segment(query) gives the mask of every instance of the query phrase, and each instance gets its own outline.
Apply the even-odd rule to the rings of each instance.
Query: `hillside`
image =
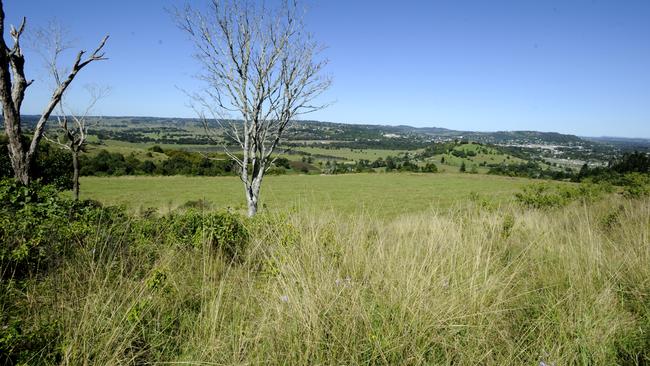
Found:
[[[650,151],[650,139],[602,138],[581,137],[553,132],[527,131],[502,131],[488,132],[460,131],[436,127],[414,127],[403,125],[395,126],[371,124],[354,124],[301,120],[293,123],[285,135],[285,145],[294,149],[298,147],[322,148],[333,149],[414,151],[428,147],[433,143],[442,143],[456,140],[471,141],[483,144],[495,145],[510,149],[512,153],[528,156],[554,164],[575,168],[585,163],[592,165],[604,165],[628,151]],[[95,117],[90,132],[96,138],[95,142],[110,140],[142,144],[141,147],[160,145],[175,145],[180,149],[211,151],[220,150],[208,136],[202,122],[193,118],[121,117]],[[216,138],[228,143],[227,139],[217,123],[211,121],[210,132]],[[33,126],[37,116],[23,116],[28,127]],[[50,121],[48,127],[52,131],[56,129],[56,121]],[[241,122],[235,121],[227,121],[236,124]]]

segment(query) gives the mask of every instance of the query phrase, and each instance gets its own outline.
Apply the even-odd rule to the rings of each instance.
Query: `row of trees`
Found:
[[[625,179],[625,175],[632,173],[645,174],[650,174],[650,154],[636,151],[631,153],[625,153],[619,158],[610,162],[608,166],[590,167],[586,162],[576,174],[570,167],[563,170],[544,169],[538,162],[530,161],[524,163],[512,164],[489,164],[489,174],[540,179],[569,180],[576,182],[588,180],[599,182],[603,181],[618,185]]]
[[[118,153],[112,153],[102,149],[98,154],[91,156],[82,156],[82,167],[79,174],[84,175],[163,175],[215,176],[232,175],[237,173],[234,162],[228,158],[222,158],[208,157],[198,153],[176,150],[167,151],[168,158],[159,162],[155,162],[151,160],[140,160],[134,154],[125,155]]]

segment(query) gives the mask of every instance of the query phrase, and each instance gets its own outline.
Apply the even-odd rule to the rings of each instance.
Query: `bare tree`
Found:
[[[73,113],[66,107],[63,99],[59,104],[59,113],[57,117],[60,133],[54,138],[44,134],[44,138],[53,143],[71,152],[73,165],[73,192],[75,200],[79,200],[79,185],[80,168],[79,157],[82,152],[84,152],[87,140],[87,131],[89,115],[99,100],[105,97],[108,93],[109,88],[90,85],[86,86],[89,96],[89,100],[83,112],[79,113]]]
[[[42,136],[47,140],[71,152],[73,167],[73,192],[75,201],[79,199],[79,174],[80,170],[79,157],[85,149],[87,138],[87,122],[89,115],[99,100],[105,97],[109,93],[109,88],[96,85],[86,85],[85,87],[90,98],[81,113],[75,113],[65,102],[65,96],[62,97],[57,106],[58,112],[57,118],[59,130],[55,137],[49,137],[47,132]],[[72,47],[68,37],[68,33],[61,23],[52,20],[46,27],[37,29],[34,33],[33,42],[35,47],[41,55],[44,61],[46,69],[55,87],[61,84],[62,75],[69,73],[60,66],[60,59],[63,53]]]
[[[70,70],[65,78],[59,79],[55,89],[48,103],[44,109],[35,127],[31,140],[28,144],[23,142],[20,112],[26,89],[32,84],[33,80],[27,80],[24,71],[25,60],[20,43],[20,39],[25,29],[26,19],[25,17],[17,29],[12,26],[9,33],[13,41],[13,46],[9,48],[4,39],[4,23],[5,17],[2,0],[0,0],[0,98],[2,106],[5,131],[7,135],[10,159],[16,180],[26,185],[30,182],[30,169],[38,144],[44,135],[45,125],[53,111],[59,103],[65,92],[76,76],[83,68],[94,61],[105,60],[102,50],[109,36],[103,38],[96,49],[88,57],[84,58],[85,51],[79,51]]]
[[[196,50],[196,57],[204,69],[198,77],[207,84],[206,90],[193,96],[193,105],[207,129],[210,121],[216,121],[226,139],[214,140],[224,144],[227,153],[239,166],[241,179],[244,185],[249,217],[257,213],[261,185],[265,173],[273,163],[272,155],[288,125],[299,115],[315,111],[325,106],[313,104],[315,98],[330,86],[331,80],[320,75],[328,60],[317,59],[322,49],[305,30],[296,1],[285,1],[277,8],[267,8],[255,2],[231,0],[209,0],[205,8],[198,9],[187,6],[181,11],[176,12],[177,23],[189,36]],[[228,150],[227,140],[237,144],[241,154]],[[233,114],[242,121],[232,120]]]

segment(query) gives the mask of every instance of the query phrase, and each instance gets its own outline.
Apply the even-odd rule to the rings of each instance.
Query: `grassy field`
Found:
[[[218,207],[244,208],[242,186],[236,177],[141,177],[83,178],[82,197],[127,206],[130,212],[86,208],[75,217],[64,204],[45,211],[39,202],[0,217],[7,227],[17,232],[0,231],[17,248],[32,237],[42,250],[49,239],[66,238],[63,252],[31,277],[0,283],[0,309],[16,319],[0,330],[0,351],[7,350],[24,364],[65,365],[135,365],[156,364],[211,365],[647,365],[650,360],[650,199],[611,194],[577,196],[556,208],[536,209],[512,201],[513,193],[534,181],[485,175],[384,173],[374,174],[268,176],[264,182],[262,213],[251,219],[229,213],[176,209],[189,200],[206,199]],[[29,225],[13,225],[38,215],[58,215]],[[160,212],[139,212],[146,207],[158,208]]]
[[[434,174],[378,173],[370,174],[269,176],[265,178],[262,190],[262,206],[274,210],[299,209],[328,209],[347,214],[365,212],[377,217],[393,217],[400,214],[416,212],[432,208],[448,208],[458,202],[466,201],[472,192],[495,203],[507,202],[512,199],[513,193],[531,181],[526,179],[466,174]],[[226,208],[243,209],[245,204],[242,182],[236,177],[143,177],[126,176],[122,177],[86,177],[81,180],[81,198],[91,198],[107,204],[122,204],[136,211],[148,207],[158,208],[163,213],[176,208],[188,201],[203,199],[213,204],[215,208]]]
[[[494,210],[475,205],[442,214],[433,210],[402,216],[386,223],[361,215],[350,219],[328,209],[293,214],[262,215],[247,223],[252,238],[241,261],[231,262],[216,248],[206,232],[198,232],[199,245],[189,239],[175,239],[173,228],[184,222],[161,218],[133,219],[129,224],[100,227],[90,239],[74,246],[76,252],[48,274],[5,295],[21,298],[20,309],[32,325],[55,319],[57,332],[45,339],[52,355],[40,351],[25,359],[27,364],[102,365],[178,364],[191,365],[646,365],[650,360],[650,250],[650,201],[612,197],[594,204],[575,203],[569,207],[547,211],[508,206]],[[424,181],[439,179],[468,183],[464,177],[436,176]],[[371,176],[356,176],[363,181],[372,181]]]

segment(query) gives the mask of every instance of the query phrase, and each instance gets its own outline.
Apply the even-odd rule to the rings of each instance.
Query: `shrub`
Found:
[[[206,243],[222,251],[225,256],[232,260],[241,260],[246,249],[249,237],[248,232],[244,224],[241,216],[229,212],[209,213],[203,217],[203,229],[202,240]]]
[[[623,189],[623,195],[628,198],[638,198],[645,197],[650,195],[650,176],[638,173],[630,173],[625,175],[622,179]]]
[[[71,237],[67,225],[62,225],[67,219],[68,205],[57,198],[57,191],[49,187],[40,187],[37,183],[27,187],[10,180],[3,180],[0,184],[0,201],[2,205],[0,212],[0,240],[3,244],[0,248],[0,265],[3,269],[2,276],[21,276],[48,261],[53,261],[63,253],[62,243]]]
[[[204,199],[199,199],[197,200],[190,200],[184,203],[181,207],[181,208],[186,209],[190,209],[207,210],[211,208],[212,208],[212,204],[208,201]]]
[[[524,187],[523,191],[515,194],[516,201],[525,206],[542,209],[562,207],[573,201],[580,199],[591,202],[601,198],[603,194],[613,191],[611,185],[605,185],[589,183],[583,183],[574,186],[543,183],[539,183]]]
[[[437,173],[438,171],[436,164],[432,163],[428,163],[422,168],[422,172],[433,173]]]
[[[202,213],[195,210],[189,210],[185,212],[173,214],[167,217],[169,230],[169,238],[181,245],[185,245],[189,244],[197,248],[207,244],[221,251],[228,258],[232,260],[239,260],[244,253],[248,242],[248,234],[241,216],[228,212],[218,212]]]
[[[52,265],[61,261],[68,253],[70,247],[76,244],[83,245],[87,236],[96,234],[96,224],[101,220],[105,225],[117,221],[125,221],[126,214],[123,208],[103,208],[95,200],[75,201],[60,197],[58,190],[53,185],[43,186],[37,182],[26,187],[12,180],[1,180],[0,185],[0,237],[0,268],[2,268],[2,276],[21,278],[28,274],[46,270]]]
[[[153,146],[148,149],[148,150],[152,152],[160,153],[164,153],[164,151],[160,146],[156,145]]]

